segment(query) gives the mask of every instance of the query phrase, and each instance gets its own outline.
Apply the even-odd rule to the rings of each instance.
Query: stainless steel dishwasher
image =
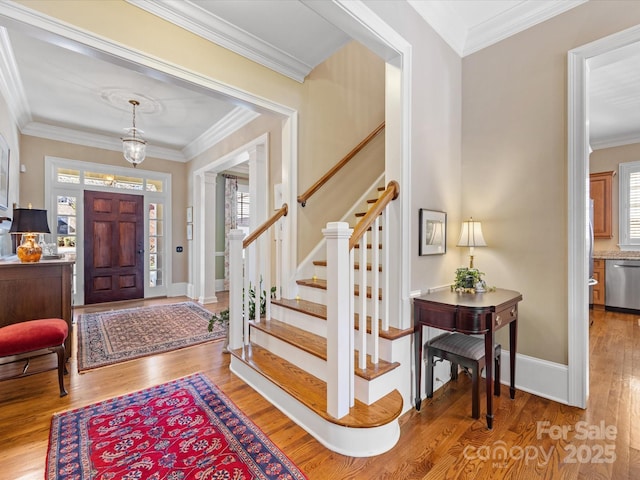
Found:
[[[613,260],[607,259],[605,269],[605,306],[614,308],[634,310],[640,311],[640,260]]]

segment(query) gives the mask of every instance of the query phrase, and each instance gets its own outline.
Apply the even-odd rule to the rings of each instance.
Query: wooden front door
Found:
[[[89,304],[134,299],[144,298],[144,237],[143,196],[126,194],[84,191],[84,241],[85,245],[84,264],[85,304]]]

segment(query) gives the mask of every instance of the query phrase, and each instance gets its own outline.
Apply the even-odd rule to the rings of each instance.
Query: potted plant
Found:
[[[213,331],[216,324],[225,329],[225,342],[223,348],[223,353],[228,353],[229,335],[228,328],[229,330],[229,308],[228,308],[218,313],[213,313],[209,320],[208,329],[209,332]],[[255,289],[250,286],[249,291],[249,318],[255,318]],[[262,290],[260,294],[260,317],[266,315],[266,291]],[[276,292],[276,288],[274,285],[270,290],[271,299],[275,298]]]
[[[223,352],[228,354],[229,334],[228,336],[229,318],[229,310],[228,308],[218,313],[213,313],[209,320],[208,329],[209,332],[213,331],[216,324],[221,326],[225,331],[225,342],[223,346]]]
[[[461,268],[456,269],[455,280],[454,284],[451,287],[452,291],[467,293],[481,293],[486,291],[486,282],[481,278],[484,273],[475,268],[459,267]]]

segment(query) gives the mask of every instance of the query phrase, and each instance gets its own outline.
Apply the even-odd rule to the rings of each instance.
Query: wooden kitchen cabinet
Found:
[[[615,171],[608,171],[590,174],[590,197],[594,202],[593,229],[595,238],[605,238],[609,239],[613,237],[612,226],[612,187]]]
[[[596,285],[592,286],[592,299],[594,307],[604,308],[605,302],[605,264],[606,260],[602,259],[594,259],[593,278],[599,282]]]

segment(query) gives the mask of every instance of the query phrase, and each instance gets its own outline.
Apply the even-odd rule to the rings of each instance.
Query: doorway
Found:
[[[84,254],[85,304],[110,302],[144,298],[144,217],[143,212],[144,196],[136,195],[85,190],[84,195]]]
[[[568,372],[568,403],[585,409],[589,392],[589,336],[588,288],[586,280],[588,276],[588,198],[589,151],[588,92],[588,61],[597,56],[636,42],[640,41],[640,26],[636,26],[569,51],[568,56],[568,176],[568,298],[569,365]]]

